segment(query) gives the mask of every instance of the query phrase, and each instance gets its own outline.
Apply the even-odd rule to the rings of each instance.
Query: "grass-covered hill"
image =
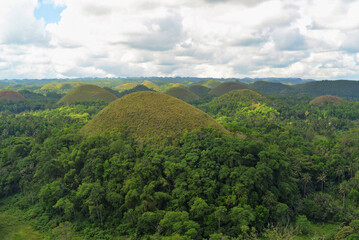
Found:
[[[209,113],[217,114],[220,110],[222,114],[232,115],[238,107],[240,103],[242,103],[248,105],[259,103],[265,101],[265,97],[264,97],[260,94],[252,90],[248,89],[240,89],[238,90],[234,90],[227,93],[219,97],[214,98],[212,101],[207,104],[204,105],[204,109],[206,109],[206,112],[211,112]]]
[[[11,90],[3,90],[5,91],[0,91],[0,101],[2,100],[19,101],[24,101],[27,99],[19,93],[15,91]]]
[[[95,85],[91,85],[87,84],[88,85],[82,85],[74,89],[64,96],[59,102],[59,103],[63,103],[70,104],[76,102],[85,101],[89,101],[98,100],[100,101],[111,102],[118,98],[115,95],[108,91],[100,87]]]
[[[165,94],[167,94],[182,100],[186,101],[190,100],[194,100],[199,99],[199,96],[192,92],[188,89],[180,87],[173,87],[166,91]]]
[[[136,92],[147,91],[156,91],[154,90],[149,88],[141,84],[134,87],[134,88],[123,91],[116,95],[119,97],[122,97],[129,94]]]
[[[160,89],[160,87],[156,84],[148,80],[146,80],[141,84],[147,87],[156,91],[159,91]]]
[[[330,95],[323,95],[325,96],[320,96],[313,99],[310,103],[312,105],[322,105],[333,104],[337,104],[341,102],[343,100],[339,97]]]
[[[88,124],[83,127],[81,131],[84,135],[91,136],[108,132],[115,132],[124,133],[124,131],[135,138],[153,142],[157,142],[162,140],[166,137],[172,139],[182,136],[185,131],[190,131],[202,127],[212,126],[224,132],[226,131],[223,127],[207,114],[193,106],[188,104],[181,100],[163,93],[151,92],[137,92],[125,96],[111,103],[94,117]]]
[[[188,87],[189,90],[194,93],[198,95],[200,95],[207,94],[211,89],[207,87],[200,85],[192,85]]]
[[[251,84],[250,83],[250,88],[257,91],[267,95],[278,94],[282,92],[283,91],[287,90],[287,91],[291,89],[291,86],[283,84],[284,83],[279,83],[263,81],[258,81]]]
[[[131,89],[139,85],[140,84],[133,82],[129,82],[131,83],[126,83],[118,86],[116,87],[115,88],[115,89],[120,90],[126,90]]]
[[[7,85],[5,84],[0,83],[0,89],[8,88],[7,87]]]
[[[201,85],[207,87],[211,89],[221,84],[222,82],[218,80],[212,79],[211,80],[201,81],[196,82],[197,85]]]
[[[224,82],[212,89],[209,93],[210,94],[217,95],[215,96],[220,96],[224,94],[233,90],[240,89],[247,89],[249,88],[248,84],[243,83],[239,82]]]

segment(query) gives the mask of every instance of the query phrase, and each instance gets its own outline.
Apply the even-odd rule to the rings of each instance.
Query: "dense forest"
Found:
[[[217,127],[210,126],[198,127],[192,130],[180,132],[176,141],[170,141],[165,137],[151,141],[141,139],[132,134],[127,125],[119,126],[120,131],[106,131],[95,136],[83,134],[85,127],[102,110],[109,106],[109,102],[94,99],[78,101],[74,100],[67,104],[59,100],[76,86],[61,86],[57,89],[24,87],[20,92],[27,101],[0,100],[0,234],[7,239],[15,239],[10,237],[10,226],[4,218],[30,227],[15,233],[23,239],[264,239],[359,239],[359,97],[324,81],[325,88],[316,87],[316,83],[307,83],[293,86],[258,82],[243,89],[229,90],[220,96],[201,91],[195,99],[185,100],[213,118],[227,130],[222,131]],[[140,85],[132,89],[125,89],[120,92],[114,87],[105,88],[111,95],[122,98],[138,91],[149,91],[148,87]],[[343,98],[326,97],[314,99],[318,95],[332,94]],[[153,116],[137,124],[143,129]],[[167,90],[171,85],[158,83],[159,89]],[[346,82],[339,82],[352,91]],[[208,87],[209,81],[203,81],[202,85]],[[183,80],[185,86],[192,85]]]

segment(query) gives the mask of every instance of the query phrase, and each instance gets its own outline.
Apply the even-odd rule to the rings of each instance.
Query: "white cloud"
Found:
[[[172,1],[158,0],[119,1],[115,0],[98,1],[94,0],[48,0],[44,2],[66,7],[59,22],[45,25],[43,21],[34,18],[33,11],[38,4],[36,0],[14,0],[0,2],[0,78],[80,77],[85,76],[190,76],[213,77],[276,77],[335,78],[359,78],[358,58],[359,44],[358,19],[359,0],[229,0],[176,0]]]

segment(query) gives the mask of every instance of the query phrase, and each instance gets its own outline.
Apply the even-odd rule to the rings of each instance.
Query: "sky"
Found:
[[[104,77],[165,76],[230,78],[259,77],[294,77],[310,79],[348,79],[359,80],[359,0],[102,0],[0,0],[0,79]]]

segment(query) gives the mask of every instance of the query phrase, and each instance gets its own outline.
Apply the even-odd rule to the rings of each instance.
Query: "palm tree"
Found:
[[[321,189],[323,192],[324,188],[324,183],[326,182],[326,178],[327,176],[326,172],[323,171],[321,175],[317,178],[318,182],[322,182],[322,189]]]
[[[301,180],[304,185],[303,191],[303,195],[307,194],[306,193],[306,187],[309,182],[311,182],[311,177],[309,173],[304,173],[302,176]]]
[[[343,210],[345,206],[345,199],[346,195],[350,192],[350,187],[347,181],[343,181],[339,186],[339,193],[343,194]]]

